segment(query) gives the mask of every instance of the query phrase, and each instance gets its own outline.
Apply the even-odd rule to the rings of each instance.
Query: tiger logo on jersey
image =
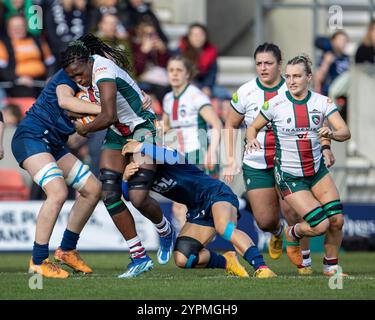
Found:
[[[313,115],[312,118],[313,123],[316,125],[318,125],[320,122],[320,116],[318,115]]]

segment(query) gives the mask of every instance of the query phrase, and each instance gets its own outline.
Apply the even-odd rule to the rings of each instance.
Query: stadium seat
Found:
[[[20,172],[15,169],[6,169],[0,168],[0,201],[14,201],[29,200],[29,189],[27,185],[26,185]]]
[[[19,105],[22,111],[23,117],[25,114],[31,107],[36,100],[34,97],[7,97],[4,102],[4,105],[9,104],[14,104]]]

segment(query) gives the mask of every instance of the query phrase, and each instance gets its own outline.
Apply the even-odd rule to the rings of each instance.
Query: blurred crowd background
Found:
[[[375,134],[370,122],[375,121],[374,104],[375,73],[373,65],[375,61],[375,25],[373,12],[374,4],[372,0],[358,1],[312,1],[180,0],[169,1],[157,0],[3,0],[0,5],[0,107],[4,115],[5,128],[4,145],[5,158],[0,163],[0,200],[43,200],[43,193],[18,166],[11,153],[10,142],[15,129],[42,89],[50,76],[59,69],[59,54],[70,42],[89,32],[93,33],[109,44],[126,50],[131,66],[130,72],[138,81],[142,89],[152,97],[154,111],[160,118],[163,112],[162,98],[169,90],[166,67],[169,58],[179,52],[193,62],[197,72],[193,82],[209,96],[215,111],[224,123],[232,93],[243,83],[255,77],[253,55],[255,47],[264,41],[273,42],[280,46],[286,60],[301,52],[307,52],[314,60],[314,81],[312,89],[334,99],[352,130],[352,141],[335,150],[337,162],[334,174],[345,201],[375,202],[375,176],[374,169],[375,155],[372,146]],[[70,151],[90,165],[94,173],[98,175],[98,158],[104,132],[99,132],[90,140],[74,134],[69,141]],[[35,16],[32,5],[38,5],[42,10],[42,28],[35,28],[38,22],[29,23]],[[242,177],[238,178],[237,194],[241,192]]]

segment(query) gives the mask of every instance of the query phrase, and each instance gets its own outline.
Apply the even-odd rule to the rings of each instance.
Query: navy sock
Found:
[[[60,245],[61,249],[65,251],[72,250],[76,249],[76,246],[79,238],[79,234],[73,232],[67,229],[66,229],[64,233],[63,238]]]
[[[209,249],[210,255],[210,259],[206,267],[207,268],[220,268],[225,269],[226,265],[226,260],[223,256],[216,253],[210,250]]]
[[[36,265],[41,265],[43,261],[44,260],[48,258],[49,254],[49,245],[48,243],[43,245],[37,244],[39,243],[34,242],[32,256],[33,263]]]
[[[262,266],[266,266],[266,263],[265,263],[261,254],[256,246],[250,246],[246,251],[244,255],[244,259],[256,270],[260,267]]]

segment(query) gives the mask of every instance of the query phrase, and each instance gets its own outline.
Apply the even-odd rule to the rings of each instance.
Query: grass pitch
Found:
[[[268,279],[241,279],[227,276],[224,270],[216,269],[181,270],[174,266],[173,261],[164,266],[158,265],[155,255],[151,254],[155,264],[154,269],[134,279],[117,279],[116,276],[124,271],[128,261],[128,253],[85,253],[81,255],[94,270],[94,274],[90,275],[73,274],[67,279],[43,279],[43,290],[31,290],[28,285],[31,274],[27,273],[30,254],[0,253],[0,299],[134,299],[168,299],[173,300],[196,299],[202,300],[211,299],[220,300],[241,299],[301,299],[305,300],[312,299],[375,299],[375,253],[342,253],[340,257],[340,264],[344,267],[344,271],[351,276],[343,279],[343,289],[331,290],[328,285],[329,279],[322,275],[322,254],[312,254],[313,261],[314,275],[310,276],[298,276],[295,267],[290,264],[285,254],[279,260],[273,261],[265,254],[266,263],[278,274],[278,278]],[[250,266],[241,259],[249,272]]]

